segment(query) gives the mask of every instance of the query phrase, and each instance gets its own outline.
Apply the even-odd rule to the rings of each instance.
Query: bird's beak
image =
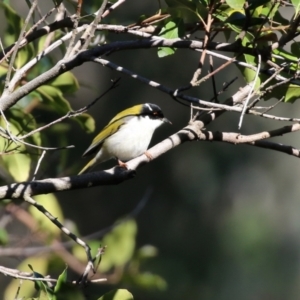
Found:
[[[172,122],[166,118],[164,118],[161,120],[165,123],[168,123],[172,125]]]

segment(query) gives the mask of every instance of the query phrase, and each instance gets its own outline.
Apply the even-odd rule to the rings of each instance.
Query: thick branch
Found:
[[[20,43],[19,48],[23,47],[29,43],[45,35],[58,29],[67,28],[73,28],[74,23],[71,17],[68,17],[62,20],[53,22],[53,23],[36,30],[24,37]],[[16,43],[13,44],[4,49],[4,52],[0,51],[0,61],[5,55],[5,54],[15,47]]]
[[[48,81],[84,63],[102,55],[116,51],[134,49],[145,49],[163,47],[173,47],[187,49],[201,49],[204,44],[200,41],[191,41],[176,39],[165,40],[167,39],[156,40],[148,39],[146,40],[139,40],[120,42],[116,42],[95,47],[91,49],[82,52],[68,59],[59,61],[54,67],[39,76],[9,95],[1,98],[0,105],[0,110],[4,111],[17,103],[20,99]],[[231,44],[210,43],[207,47],[209,49],[224,50],[231,47]]]
[[[52,178],[43,180],[19,183],[14,183],[6,186],[0,187],[0,199],[20,199],[31,196],[76,189],[88,188],[96,186],[117,184],[134,177],[136,169],[150,161],[146,155],[142,155],[127,162],[128,170],[118,167],[108,170],[89,173],[78,176],[73,176],[61,178]],[[228,133],[203,131],[204,123],[200,121],[194,121],[191,124],[164,140],[147,151],[151,156],[154,159],[177,146],[187,141],[199,140],[210,141],[221,141],[236,144],[248,144],[255,145],[255,141],[258,146],[262,147],[257,141],[273,137],[300,130],[300,124],[295,124],[270,131],[263,132],[247,136],[244,136],[238,133]]]
[[[140,166],[150,161],[149,160],[146,155],[142,155],[128,162],[127,161],[128,170],[118,167],[113,168],[109,170],[102,171],[84,174],[79,176],[74,176],[59,178],[53,178],[29,182],[15,183],[5,186],[0,187],[0,199],[23,199],[26,197],[37,195],[76,189],[88,188],[96,186],[117,184],[134,177],[136,169]],[[147,151],[154,159],[166,152],[186,141],[198,139],[203,126],[202,122],[197,121],[176,133],[153,147]]]

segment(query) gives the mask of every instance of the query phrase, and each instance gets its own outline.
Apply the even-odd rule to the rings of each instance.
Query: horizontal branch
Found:
[[[149,158],[144,154],[127,162],[128,170],[118,166],[108,170],[89,173],[78,176],[73,176],[61,178],[53,178],[29,182],[15,183],[5,186],[0,187],[0,199],[23,199],[31,196],[77,189],[87,188],[104,185],[115,185],[134,177],[137,169],[141,166],[150,162]],[[289,133],[300,130],[300,124],[295,124],[270,131],[266,131],[259,133],[247,136],[242,135],[238,133],[228,133],[205,131],[203,128],[205,124],[200,121],[194,121],[186,127],[149,149],[147,151],[153,159],[155,159],[174,148],[187,141],[201,140],[206,141],[220,141],[235,144],[250,144],[254,146],[258,142],[257,146],[264,147],[258,143],[264,139]],[[269,149],[278,150],[274,147]],[[287,153],[292,155],[292,153]]]
[[[29,43],[45,35],[58,29],[67,28],[73,28],[74,22],[71,17],[68,17],[62,20],[56,21],[50,24],[36,30],[32,32],[22,39],[22,40],[19,45],[19,49],[23,47]],[[16,43],[13,44],[4,49],[4,51],[0,51],[0,60],[13,48],[15,47]]]
[[[254,141],[256,142],[251,142],[247,144],[249,145],[266,149],[271,150],[277,151],[283,153],[299,158],[300,156],[300,150],[292,146],[286,145],[280,143],[276,143],[268,141]]]
[[[22,199],[27,196],[32,196],[42,194],[46,194],[50,193],[76,189],[87,188],[93,186],[106,185],[117,184],[121,182],[134,176],[134,172],[131,170],[127,170],[116,167],[109,170],[102,171],[93,173],[89,173],[81,176],[74,176],[59,178],[51,178],[47,179],[28,182],[14,183],[6,186],[0,187],[0,199]]]
[[[45,194],[70,190],[94,187],[104,185],[113,185],[118,184],[126,180],[133,178],[136,174],[135,170],[144,164],[149,162],[149,158],[144,154],[126,163],[129,169],[127,170],[118,166],[108,170],[89,173],[78,176],[74,176],[59,178],[52,178],[27,182],[15,183],[0,187],[0,200],[9,199],[22,199],[36,195]],[[164,140],[147,151],[151,156],[154,159],[166,152],[186,141],[197,140],[203,126],[202,122],[197,121]]]
[[[243,134],[232,132],[234,133],[223,132],[219,132],[203,131],[199,137],[200,140],[213,141],[221,141],[230,143],[235,144],[244,144],[251,143],[269,138],[279,136],[300,130],[300,123],[290,125],[286,126],[273,130],[269,131],[265,131],[258,133],[250,135],[241,135]]]
[[[1,97],[0,106],[0,110],[4,111],[6,110],[15,104],[22,98],[34,90],[48,81],[89,61],[93,58],[101,56],[105,54],[123,50],[136,49],[145,49],[163,47],[171,47],[194,50],[203,48],[203,42],[193,40],[193,41],[177,39],[163,39],[159,40],[147,39],[142,40],[124,41],[119,41],[99,46],[83,51],[72,57],[67,59],[61,60],[52,68],[19,88],[10,94]],[[233,51],[234,49],[232,45],[227,43],[218,43],[212,42],[207,45],[207,49],[212,49],[222,51]]]
[[[107,60],[102,58],[94,58],[91,60],[118,72],[120,72],[140,81],[152,87],[170,95],[175,95],[176,91],[162,84],[149,79],[118,65]],[[199,104],[208,107],[208,109],[216,109],[241,113],[244,107],[238,106],[234,106],[207,101],[201,100],[201,99],[183,94],[180,94],[175,96],[189,102]],[[273,115],[268,114],[259,112],[254,109],[246,110],[246,114],[256,115],[261,117],[274,120],[279,121],[300,122],[300,119],[296,118],[292,118],[280,117]],[[243,98],[244,97],[239,97],[239,100],[229,101],[229,103],[241,103]],[[248,85],[244,92],[247,96],[252,85]],[[201,110],[206,110],[202,107],[195,106],[194,109]]]

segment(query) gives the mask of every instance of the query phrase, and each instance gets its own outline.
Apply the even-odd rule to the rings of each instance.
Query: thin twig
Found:
[[[35,207],[42,213],[54,224],[63,232],[79,245],[84,248],[84,249],[86,253],[88,262],[81,281],[79,282],[85,282],[90,271],[93,270],[94,272],[93,260],[90,247],[82,240],[64,226],[58,221],[56,217],[55,217],[40,204],[33,199],[33,198],[28,195],[24,195],[23,199],[27,202]]]
[[[65,115],[53,121],[26,134],[20,137],[18,137],[18,141],[26,138],[34,134],[52,126],[64,120],[65,119],[78,116],[85,112],[90,108],[98,101],[105,96],[108,92],[117,87],[120,80],[120,78],[117,78],[119,79],[113,81],[110,87],[92,101],[92,102],[85,106],[75,111],[71,111],[69,112]]]
[[[24,24],[19,35],[18,40],[15,46],[10,62],[6,76],[5,81],[5,87],[2,95],[6,95],[6,94],[11,92],[11,90],[9,88],[9,83],[11,76],[11,74],[16,57],[18,50],[20,44],[23,39],[24,34],[27,26],[34,11],[37,6],[38,0],[34,0],[26,18],[24,22]]]
[[[280,143],[276,143],[268,141],[253,141],[255,142],[248,143],[248,145],[276,151],[283,153],[299,158],[300,156],[300,149],[287,145],[285,145]]]
[[[32,181],[34,181],[38,171],[41,163],[46,153],[46,152],[47,151],[43,150],[41,155],[37,163],[37,165],[33,175]]]
[[[0,273],[4,274],[4,275],[12,277],[16,279],[26,280],[35,281],[39,281],[56,283],[59,280],[48,277],[37,277],[32,273],[20,271],[16,269],[8,268],[1,266],[0,267]],[[91,280],[89,281],[91,282],[103,282],[108,280],[105,278],[97,278],[99,279]],[[72,281],[68,283],[76,284],[76,281]]]
[[[257,71],[255,75],[254,82],[253,80],[252,86],[247,98],[246,99],[243,105],[243,109],[241,114],[238,126],[239,131],[240,130],[242,125],[243,119],[251,97],[252,97],[252,93],[255,87],[258,77],[259,72],[261,67],[261,56],[262,55],[258,54],[258,64]]]
[[[99,10],[98,11],[96,16],[92,23],[88,26],[87,27],[85,31],[81,37],[77,42],[74,47],[69,47],[68,51],[65,57],[71,57],[77,54],[80,50],[84,50],[87,49],[87,48],[90,43],[91,39],[94,35],[95,29],[96,31],[97,26],[101,21],[101,17],[107,4],[108,0],[103,0],[103,1]]]
[[[34,255],[41,253],[47,253],[55,251],[60,252],[62,247],[64,248],[70,248],[74,245],[74,241],[69,241],[63,242],[59,241],[59,244],[55,243],[45,246],[27,247],[17,248],[15,247],[11,248],[7,247],[3,248],[0,248],[0,257],[7,256],[13,257],[14,256],[22,257],[26,257]],[[132,211],[131,211],[126,215],[112,225],[98,231],[82,237],[82,239],[88,241],[101,238],[108,233],[112,231],[115,227],[119,226],[126,221],[137,217],[144,208],[150,199],[153,191],[154,190],[150,187],[146,189],[146,190],[143,196],[139,201]],[[16,213],[14,207],[12,208],[10,203],[10,206],[6,206],[9,215],[13,215],[19,221],[24,224],[24,222]],[[37,226],[37,223],[30,227],[27,222],[27,226],[31,230]],[[2,228],[4,228],[6,222],[1,222]],[[16,207],[19,213],[20,207]]]
[[[215,76],[210,77],[212,78],[212,85],[213,89],[214,97],[216,103],[219,103],[217,90],[216,85]],[[213,56],[209,55],[209,62],[210,68],[210,72],[213,72],[214,71],[214,67]]]
[[[102,15],[102,18],[104,18],[119,6],[127,0],[119,0],[116,2],[107,9],[105,11]]]

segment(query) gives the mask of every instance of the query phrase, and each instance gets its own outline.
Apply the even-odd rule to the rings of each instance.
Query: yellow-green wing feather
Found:
[[[83,157],[87,156],[97,151],[101,148],[101,146],[105,139],[114,134],[119,128],[122,125],[123,121],[121,120],[119,120],[115,122],[110,124],[110,123],[94,138],[91,144],[88,149],[84,152]]]
[[[99,134],[93,139],[92,143],[88,149],[84,152],[83,157],[87,156],[94,153],[94,152],[99,151],[100,148],[105,139],[114,134],[120,127],[124,122],[124,118],[129,118],[132,116],[140,114],[141,109],[141,105],[136,105],[121,112],[117,114]]]
[[[121,119],[125,117],[126,116],[131,116],[140,114],[142,105],[136,105],[132,107],[125,110],[124,110],[116,115],[108,124],[109,125],[115,122],[116,121]]]

